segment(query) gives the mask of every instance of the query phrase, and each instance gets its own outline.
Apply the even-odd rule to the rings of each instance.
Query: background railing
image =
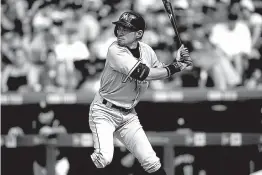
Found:
[[[186,88],[173,91],[148,91],[136,108],[141,123],[146,132],[149,139],[161,160],[169,175],[176,174],[180,174],[178,167],[183,166],[179,162],[188,161],[185,156],[189,155],[193,157],[191,164],[194,170],[194,174],[202,168],[206,170],[206,174],[219,175],[227,175],[232,174],[245,175],[254,171],[254,167],[259,168],[258,161],[253,160],[254,156],[262,161],[261,150],[257,148],[262,142],[262,119],[261,115],[262,99],[262,90],[249,91],[244,89],[236,89],[224,91],[220,91],[212,89],[188,89]],[[87,91],[83,92],[51,93],[8,93],[2,94],[1,100],[2,104],[1,108],[1,129],[2,135],[1,140],[2,158],[5,175],[15,170],[6,168],[12,165],[18,166],[21,169],[30,169],[32,165],[30,162],[35,159],[35,155],[39,147],[44,146],[46,150],[44,154],[47,156],[46,163],[50,175],[54,174],[55,149],[58,147],[66,150],[72,167],[70,174],[88,173],[88,167],[84,163],[86,158],[92,151],[92,139],[91,132],[88,126],[88,120],[89,106],[94,96],[94,92]],[[68,134],[61,134],[51,138],[45,137],[37,134],[33,132],[34,123],[41,111],[38,104],[42,101],[47,102],[48,108],[54,112],[55,117],[67,130]],[[116,139],[115,143],[116,149],[114,157],[116,157],[108,171],[112,174],[119,170],[121,166],[120,157],[127,154],[127,151],[121,152],[122,146]],[[24,130],[24,135],[16,138],[8,133],[9,128],[20,126]],[[135,163],[131,173],[141,166]],[[23,161],[16,160],[18,155],[24,157]],[[80,166],[79,164],[83,165],[83,169],[79,170],[74,166]]]
[[[249,90],[245,88],[241,88],[229,90],[221,91],[223,90],[217,90],[212,88],[208,89],[190,88],[182,88],[180,89],[167,91],[163,90],[150,90],[143,96],[142,101],[161,102],[180,102],[185,103],[189,102],[212,101],[237,101],[257,99],[262,99],[262,89]],[[38,92],[22,93],[24,94],[18,93],[3,93],[1,99],[2,105],[7,105],[32,104],[37,103],[41,101],[45,101],[50,104],[82,104],[91,103],[96,92],[87,90],[85,91],[75,92],[53,93]]]
[[[205,133],[203,132],[199,133],[181,134],[174,132],[163,132],[159,133],[153,132],[148,132],[147,135],[150,141],[153,146],[162,146],[164,149],[164,156],[163,160],[164,166],[166,170],[169,175],[175,174],[174,169],[174,163],[175,151],[174,147],[178,146],[189,147],[196,147],[219,146],[225,147],[223,146],[237,147],[249,145],[253,145],[262,144],[262,134],[250,133]],[[25,147],[32,147],[42,145],[46,145],[46,162],[48,173],[48,175],[55,175],[55,162],[56,158],[55,149],[57,147],[93,147],[92,135],[89,133],[81,134],[65,134],[57,135],[57,137],[52,139],[38,135],[30,135],[22,136],[15,138],[11,136],[1,135],[1,146],[4,146],[8,148]],[[115,146],[120,147],[125,147],[122,143],[115,139]]]

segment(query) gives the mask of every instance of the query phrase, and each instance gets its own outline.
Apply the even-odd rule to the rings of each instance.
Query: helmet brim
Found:
[[[122,25],[131,29],[136,30],[138,29],[131,24],[127,22],[123,21],[116,21],[111,23],[114,23],[112,24],[118,25]]]

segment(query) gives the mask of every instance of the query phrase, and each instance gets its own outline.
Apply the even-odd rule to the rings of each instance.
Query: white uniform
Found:
[[[135,58],[132,54],[126,47],[122,47],[117,44],[117,42],[113,42],[108,50],[107,58],[104,70],[102,74],[100,89],[96,95],[90,107],[89,119],[89,123],[93,136],[95,152],[90,156],[97,168],[102,168],[109,164],[112,161],[114,148],[113,141],[113,136],[114,134],[139,161],[144,169],[149,173],[157,171],[161,166],[160,161],[148,140],[139,120],[134,108],[139,101],[141,97],[148,87],[149,83],[148,81],[139,81],[132,78],[130,76],[132,72],[139,64],[141,62],[149,67],[162,67],[165,65],[158,61],[155,53],[152,48],[143,42],[139,42],[140,55],[139,59]]]

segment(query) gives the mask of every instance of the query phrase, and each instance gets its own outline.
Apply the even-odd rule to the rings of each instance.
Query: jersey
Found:
[[[123,108],[130,109],[136,106],[136,104],[140,101],[141,97],[149,86],[149,81],[145,80],[141,81],[136,80],[131,77],[130,76],[137,66],[141,63],[146,64],[149,68],[151,67],[158,68],[166,66],[158,60],[156,54],[150,46],[143,42],[139,42],[140,58],[135,58],[132,54],[128,49],[129,48],[119,46],[115,40],[108,49],[107,57],[105,65],[101,78],[99,93],[101,97],[114,104],[118,106]]]
[[[228,54],[228,59],[233,59],[234,57],[232,56],[242,53],[250,53],[252,44],[251,34],[247,24],[242,21],[237,21],[234,28],[235,29],[231,30],[229,29],[227,24],[225,23],[219,23],[213,26],[212,30],[211,28],[211,33],[209,37],[209,41],[214,45],[221,49],[227,56]]]
[[[251,28],[255,26],[259,26],[262,27],[262,16],[261,15],[257,13],[253,13],[250,18],[248,22],[248,23]]]

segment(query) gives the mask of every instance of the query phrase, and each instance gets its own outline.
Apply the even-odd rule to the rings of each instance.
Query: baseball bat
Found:
[[[178,39],[179,45],[179,47],[183,44],[180,37],[177,26],[177,23],[175,17],[174,11],[171,3],[170,0],[162,0],[163,3],[166,11],[168,15],[173,28]],[[189,65],[192,65],[192,61],[188,60],[183,60],[189,63]]]
[[[171,22],[173,28],[178,39],[179,44],[179,48],[182,44],[182,43],[177,27],[177,23],[175,17],[174,11],[171,3],[170,0],[162,0],[163,3],[166,11],[168,15]]]

